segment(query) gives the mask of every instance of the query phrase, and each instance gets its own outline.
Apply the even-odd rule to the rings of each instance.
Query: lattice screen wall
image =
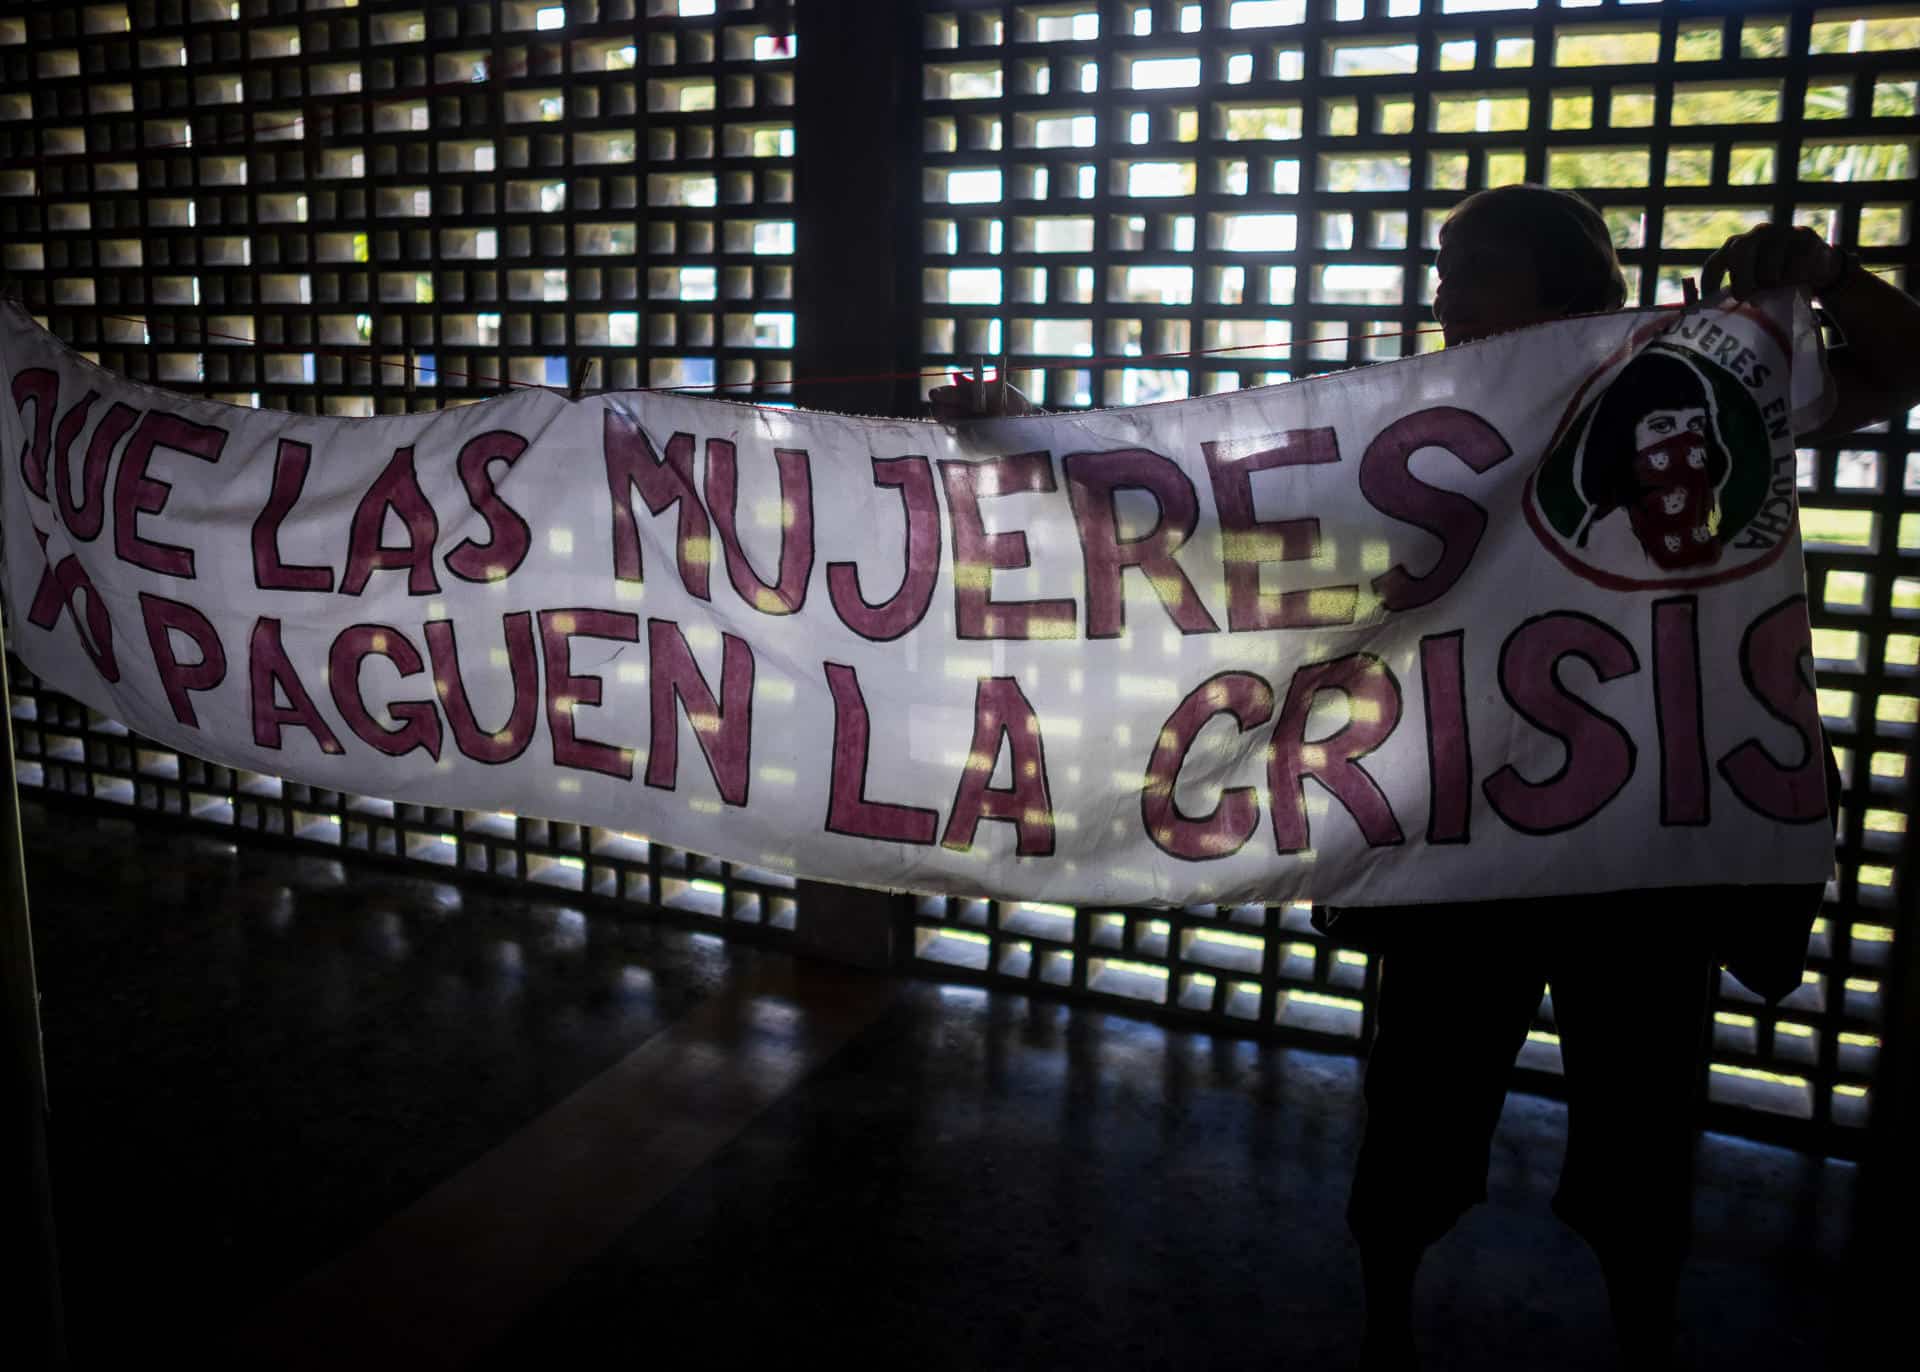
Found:
[[[852,150],[908,190],[893,249],[920,291],[918,348],[881,359],[894,371],[1011,356],[1015,381],[1048,407],[1125,403],[1253,385],[1426,348],[1436,221],[1467,190],[1523,178],[1581,187],[1607,212],[1639,302],[1669,301],[1723,237],[1768,217],[1815,224],[1903,286],[1920,282],[1914,230],[1920,6],[1486,0],[1051,0],[1036,4],[877,0],[834,10],[895,27],[921,152],[895,166],[891,141]],[[0,267],[56,333],[126,375],[242,403],[342,415],[429,409],[532,383],[605,387],[750,383],[784,397],[810,322],[792,303],[809,263],[795,220],[827,213],[795,178],[795,136],[809,100],[781,34],[826,47],[844,36],[810,24],[807,0],[124,1],[13,6],[0,14]],[[1841,859],[1806,985],[1772,1014],[1722,984],[1711,1085],[1724,1124],[1848,1153],[1868,1117],[1895,942],[1920,877],[1907,829],[1920,684],[1920,413],[1801,458],[1823,706],[1846,780]],[[356,799],[217,768],[152,746],[29,681],[15,680],[22,781],[123,804],[675,908],[778,931],[795,924],[796,894],[781,878],[648,847],[638,836]],[[913,964],[932,973],[1061,989],[1204,1027],[1357,1042],[1372,1002],[1373,966],[1314,935],[1298,907],[1146,913],[922,900],[909,915]],[[1544,1016],[1522,1062],[1550,1090],[1558,1048]]]
[[[365,4],[334,0],[135,0],[124,3],[44,5],[0,20],[0,180],[6,272],[26,281],[63,336],[124,374],[242,404],[348,416],[429,408],[523,384],[565,385],[590,356],[595,389],[780,379],[791,350],[792,61],[753,5],[600,0],[595,21],[569,24],[563,3]]]
[[[482,399],[511,385],[588,383],[594,388],[785,381],[791,358],[793,84],[788,5],[661,0],[578,3],[353,4],[348,0],[136,0],[132,3],[17,5],[0,14],[0,267],[51,329],[104,365],[133,377],[239,404],[332,415],[399,413]],[[15,664],[13,709],[21,783],[252,831],[663,908],[780,938],[796,924],[794,879],[651,844],[643,836],[509,815],[438,810],[340,794],[208,764],[153,744],[36,682]]]
[[[923,5],[922,344],[927,364],[963,367],[1006,350],[1013,380],[1049,408],[1123,404],[1236,389],[1437,347],[1430,307],[1438,223],[1465,192],[1524,179],[1580,189],[1603,209],[1627,267],[1631,302],[1669,303],[1726,237],[1769,219],[1812,224],[1901,286],[1920,278],[1913,236],[1920,8],[1522,0],[1081,0],[1048,4]],[[1722,977],[1709,1088],[1715,1102],[1805,1121],[1830,1144],[1867,1121],[1897,909],[1914,904],[1910,776],[1920,683],[1920,410],[1800,459],[1823,708],[1846,780],[1840,873],[1815,936],[1806,984],[1771,1013]],[[1173,914],[922,901],[918,950],[998,978],[1033,979],[1215,1017],[1362,1038],[1374,976],[1365,956],[1313,937],[1304,908],[1196,909]],[[1544,1075],[1559,1072],[1558,1042],[1545,1006],[1521,1064]],[[1647,931],[1627,955],[1659,956],[1659,931]]]

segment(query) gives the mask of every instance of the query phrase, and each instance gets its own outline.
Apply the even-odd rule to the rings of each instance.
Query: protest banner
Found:
[[[0,470],[7,620],[16,652],[36,675],[146,736],[218,763],[350,793],[606,826],[768,870],[859,885],[1077,903],[1156,904],[1302,899],[1351,904],[1511,897],[1662,885],[1825,880],[1832,864],[1795,503],[1795,432],[1818,418],[1826,382],[1804,299],[1780,293],[1750,303],[1581,317],[1415,358],[1277,386],[1127,409],[943,423],[857,418],[655,392],[566,398],[537,388],[430,414],[344,419],[252,410],[169,393],[101,371],[10,305],[0,315]]]

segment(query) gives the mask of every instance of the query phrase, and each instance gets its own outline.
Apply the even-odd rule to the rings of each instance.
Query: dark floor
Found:
[[[52,1144],[72,1349],[88,1367],[229,1346],[242,1325],[256,1327],[246,1363],[264,1366],[292,1287],[322,1267],[374,1293],[340,1314],[343,1345],[366,1307],[387,1303],[423,1345],[461,1311],[459,1251],[408,1250],[393,1216],[475,1167],[541,1118],[573,1120],[592,1083],[651,1038],[684,1075],[745,1080],[782,1053],[791,1072],[710,1136],[675,1125],[654,1199],[583,1149],[555,1161],[560,1183],[605,1196],[602,1239],[528,1250],[514,1295],[472,1296],[506,1332],[477,1362],[499,1370],[623,1360],[724,1367],[825,1354],[852,1364],[952,1369],[1351,1366],[1360,1326],[1358,1272],[1340,1217],[1359,1118],[1357,1059],[1181,1032],[1025,997],[920,982],[872,983],[875,1008],[845,1043],[803,1040],[824,1007],[784,956],[599,911],[27,803],[25,817],[54,1122]],[[1837,1365],[1870,1321],[1853,1252],[1855,1167],[1709,1134],[1702,1142],[1696,1248],[1682,1298],[1702,1367],[1806,1369]],[[1420,1333],[1432,1367],[1599,1369],[1613,1365],[1598,1271],[1582,1244],[1547,1213],[1565,1119],[1556,1103],[1513,1096],[1496,1143],[1490,1198],[1436,1250],[1422,1279]],[[745,979],[799,989],[746,994],[717,1041],[679,1051],[673,1029]],[[619,1130],[671,1116],[659,1067]],[[394,1366],[400,1350],[371,1337],[336,1365]],[[366,1275],[374,1252],[413,1253],[407,1273]]]

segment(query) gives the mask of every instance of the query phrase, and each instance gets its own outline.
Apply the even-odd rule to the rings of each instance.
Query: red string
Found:
[[[1269,352],[1292,352],[1295,348],[1373,339],[1406,337],[1441,332],[1435,326],[1411,330],[1385,331],[1311,339],[1296,343],[1259,343],[1164,353],[1074,359],[1075,365],[1060,364],[1035,368],[1005,368],[1008,373],[1018,370],[1075,370],[1083,366],[1136,366],[1142,363],[1254,350]],[[790,387],[922,379],[932,376],[950,376],[951,367],[900,372],[831,375],[791,379],[632,388],[640,391],[665,392],[724,390],[770,386]],[[380,366],[407,368],[414,363],[377,356],[367,358],[362,351],[341,347],[263,344],[252,338],[202,328],[193,330],[202,337],[311,354],[357,358]],[[561,390],[569,389],[434,367],[433,374],[495,385]],[[128,316],[104,314],[95,317],[179,331],[179,326]],[[1001,377],[999,368],[990,371],[996,381]]]
[[[0,169],[33,166],[62,161],[93,160],[116,155],[134,158],[145,153],[185,148],[209,149],[241,146],[271,133],[303,126],[309,115],[305,113],[286,123],[258,126],[243,136],[196,144],[191,135],[183,140],[143,145],[134,149],[48,154],[37,154],[31,158],[0,159]],[[313,116],[330,116],[342,106],[362,105],[370,112],[375,106],[400,103],[416,97],[489,85],[495,81],[512,81],[532,76],[524,63],[515,69],[489,73],[483,81],[469,80],[434,82],[376,92],[354,93],[311,106]],[[550,78],[565,82],[569,74],[571,49],[587,39],[570,39],[565,42],[566,57]],[[214,106],[199,111],[210,118],[244,107]],[[144,118],[166,117],[164,112],[126,111],[126,115]],[[547,75],[532,75],[536,81],[549,79]],[[320,136],[330,136],[334,130],[320,130]],[[45,190],[36,187],[36,194],[45,195]]]
[[[905,372],[857,374],[729,383],[706,383],[675,387],[642,387],[634,389],[659,392],[706,391],[911,380],[950,374],[948,368]],[[1261,343],[1153,354],[1121,355],[1075,359],[1079,366],[1137,366],[1143,363],[1247,351],[1291,353],[1298,345],[1291,341],[1283,344]],[[331,116],[338,107],[357,103],[371,111],[375,105],[397,103],[415,96],[482,85],[475,81],[440,82],[341,99],[313,109],[311,114]],[[434,375],[482,384],[567,391],[568,387],[556,387],[435,367]],[[304,126],[309,116],[305,113],[290,122],[253,128],[247,136],[196,145],[203,149],[244,145],[268,133]],[[1419,335],[1438,331],[1427,328],[1306,340],[1306,346]],[[0,168],[106,156],[99,151],[0,161]],[[284,345],[297,352],[351,358],[364,356],[360,351],[324,346],[305,346]],[[126,150],[126,156],[196,146],[191,138]],[[258,340],[201,328],[197,331],[202,339],[217,338],[259,347]],[[145,328],[179,329],[137,317],[104,315],[97,317],[141,324]],[[513,71],[489,72],[488,81],[517,79],[529,75],[525,64]],[[383,367],[412,368],[412,362],[376,356],[366,360]],[[572,39],[563,45],[568,53],[584,39]],[[1069,370],[1065,365],[1026,370]],[[565,79],[565,62],[555,76]],[[36,186],[36,195],[46,196],[45,187]],[[1002,373],[997,367],[992,374],[997,381]],[[789,50],[783,37],[781,51]]]

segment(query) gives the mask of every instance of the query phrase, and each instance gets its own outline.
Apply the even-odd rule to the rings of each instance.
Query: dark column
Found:
[[[911,274],[918,186],[913,177],[919,126],[919,6],[866,0],[812,0],[796,7],[795,208],[795,379],[896,374],[916,370],[917,288]],[[796,942],[802,952],[876,970],[893,966],[905,897],[814,882],[800,884]],[[793,399],[805,408],[878,416],[922,414],[925,388],[918,380],[812,383],[795,388]]]
[[[919,6],[866,0],[811,0],[796,8],[795,204],[796,264],[794,290],[796,379],[896,373],[915,369],[917,289],[910,278],[918,187],[912,180],[919,127]],[[805,408],[871,415],[916,415],[923,412],[924,388],[915,380],[803,385],[795,389],[794,401]]]

